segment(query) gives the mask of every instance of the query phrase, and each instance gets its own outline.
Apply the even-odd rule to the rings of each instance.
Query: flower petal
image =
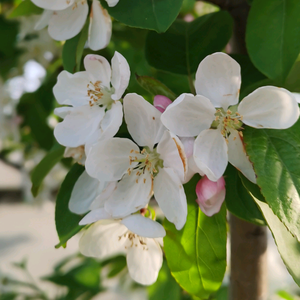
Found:
[[[292,93],[292,94],[297,102],[298,103],[300,103],[300,93]]]
[[[223,174],[225,170],[228,163],[227,145],[225,139],[222,135],[220,131],[216,129],[208,129],[200,133],[200,135],[196,138],[194,146],[194,159],[196,164],[209,179],[213,181],[217,181]]]
[[[231,133],[228,139],[228,158],[229,162],[247,177],[251,182],[256,183],[256,176],[254,172],[253,166],[249,160],[242,139],[237,130],[231,130]]]
[[[177,137],[169,131],[167,129],[164,134],[157,147],[157,151],[160,155],[160,159],[162,159],[164,167],[171,168],[176,172],[182,182],[183,182],[188,168],[187,163],[187,159],[185,154],[184,147],[178,137]]]
[[[282,88],[270,86],[265,86],[257,89],[242,100],[238,107],[238,111],[243,117],[243,121],[246,125],[257,128],[262,128],[285,129],[290,127],[299,119],[299,109],[298,104],[292,93]]]
[[[100,194],[104,187],[106,183],[101,183],[98,180],[91,177],[84,171],[75,184],[71,194],[71,197],[69,203],[69,208],[71,212],[78,214],[84,214],[90,210],[90,206],[94,199]]]
[[[175,134],[181,137],[192,137],[197,135],[203,130],[210,128],[211,125],[215,118],[214,114],[216,112],[214,107],[208,99],[204,97],[199,95],[195,96],[191,94],[182,94],[171,104],[167,107],[161,118],[162,123],[171,131]]]
[[[89,38],[89,46],[92,50],[96,51],[105,48],[109,43],[111,38],[112,28],[112,24],[111,19],[109,15],[106,10],[102,8],[99,0],[93,0],[92,6],[92,10],[90,15]]]
[[[157,222],[154,221],[139,214],[136,214],[128,216],[121,221],[121,224],[125,225],[130,231],[142,237],[153,238],[155,238],[164,237],[166,234],[165,230],[163,226]]]
[[[127,61],[120,53],[116,51],[112,59],[112,77],[111,81],[112,85],[115,89],[115,93],[110,97],[114,100],[119,100],[122,96],[128,86],[130,78],[130,68]]]
[[[108,258],[116,255],[126,253],[124,244],[125,240],[123,239],[119,240],[119,236],[121,236],[128,230],[125,226],[121,224],[117,221],[109,220],[105,220],[103,221],[99,221],[89,227],[84,233],[81,238],[79,242],[79,249],[82,254],[86,256],[92,257],[96,257],[102,259]]]
[[[182,185],[180,180],[178,176],[173,169],[169,168],[164,168],[159,170],[159,172],[154,179],[154,196],[159,205],[166,217],[170,222],[174,223],[176,228],[179,230],[183,227],[186,221],[187,213],[187,205],[186,196]]]
[[[55,10],[63,10],[69,7],[73,4],[75,0],[63,0],[65,1],[59,0],[50,0],[52,1],[46,0],[31,0],[35,5],[44,9]]]
[[[85,56],[84,60],[84,64],[86,71],[87,71],[91,81],[94,83],[98,81],[102,81],[100,82],[106,87],[110,87],[111,72],[111,68],[109,62],[103,56],[90,54],[90,55]]]
[[[109,7],[113,7],[120,1],[118,0],[106,0],[106,2],[107,2]]]
[[[149,173],[146,172],[137,177],[134,171],[131,175],[125,174],[123,178],[118,182],[116,188],[110,197],[105,203],[105,209],[111,214],[113,218],[121,218],[125,217],[134,212],[146,206],[149,200],[152,195],[152,188],[153,184]]]
[[[54,109],[54,114],[59,117],[63,119],[69,114],[73,111],[74,108],[72,107],[59,107]]]
[[[105,183],[107,184],[103,190],[95,199],[92,203],[90,207],[91,210],[94,210],[99,208],[103,208],[105,203],[111,195],[116,188],[117,184],[117,181],[111,181],[113,182],[109,182]]]
[[[79,223],[79,225],[85,225],[90,224],[96,222],[100,220],[106,220],[111,219],[111,215],[103,208],[99,208],[91,211],[86,215],[84,217]]]
[[[90,136],[86,143],[86,153],[88,153],[91,146],[95,143],[99,141],[108,139],[113,137],[118,131],[122,123],[123,119],[123,112],[122,105],[120,101],[116,101],[118,102],[113,103],[111,109],[106,112],[104,117],[101,122],[100,127],[94,134]]]
[[[137,282],[144,285],[149,285],[153,284],[156,280],[163,261],[163,254],[159,244],[153,239],[148,239],[148,237],[145,241],[146,244],[145,247],[133,247],[129,248],[127,256],[127,263],[130,276]]]
[[[54,130],[54,134],[58,142],[63,145],[69,147],[77,147],[85,144],[91,134],[92,135],[96,129],[97,130],[104,115],[104,109],[97,106],[83,106],[75,108],[67,115],[61,123],[57,124]]]
[[[86,170],[89,175],[101,181],[115,181],[121,179],[122,177],[127,171],[129,167],[134,167],[137,163],[130,163],[130,156],[132,152],[137,151],[139,152],[139,148],[131,140],[123,138],[112,138],[107,140],[101,141],[96,144],[92,146],[87,156],[86,165]]]
[[[48,31],[51,37],[56,40],[62,41],[73,38],[75,36],[79,33],[85,24],[89,9],[86,1],[79,1],[70,6],[63,10],[59,10],[54,13],[49,21]]]
[[[36,30],[40,30],[46,27],[47,26],[48,26],[51,16],[52,18],[53,12],[52,10],[44,10],[42,14],[40,19],[39,20],[35,25],[34,29]]]
[[[75,107],[86,105],[88,105],[90,100],[87,94],[87,85],[89,84],[89,80],[87,72],[80,72],[73,74],[66,71],[62,71],[58,76],[57,81],[53,89],[54,96],[59,104],[64,105],[71,105]]]
[[[238,103],[240,87],[241,83],[240,66],[237,62],[228,55],[220,52],[208,56],[202,60],[196,73],[195,87],[198,95],[202,95],[208,98],[212,102],[215,107],[221,107],[226,110],[230,106]]]
[[[130,93],[125,96],[123,103],[124,107],[125,121],[127,125],[129,132],[136,143],[140,146],[148,146],[151,150],[155,144],[159,142],[164,132],[165,128],[160,120],[161,113],[153,106],[142,97],[134,93]]]

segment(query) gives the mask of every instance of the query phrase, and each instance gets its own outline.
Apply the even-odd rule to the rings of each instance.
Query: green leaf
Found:
[[[58,144],[56,144],[46,155],[34,169],[31,174],[31,178],[32,186],[31,191],[34,197],[36,197],[38,193],[40,186],[42,183],[44,179],[51,170],[63,157],[64,151],[64,147]]]
[[[287,229],[284,225],[272,211],[268,204],[261,201],[257,199],[253,195],[253,198],[256,202],[260,208],[266,220],[271,231],[282,259],[291,275],[296,283],[300,286],[300,259],[299,261],[300,253],[300,244],[297,240]],[[288,297],[283,299],[289,299]]]
[[[174,225],[166,220],[164,224],[167,234],[164,240],[164,249],[168,264],[172,274],[181,287],[189,293],[202,299],[206,299],[214,292],[218,290],[222,282],[225,273],[226,265],[226,242],[227,238],[226,231],[226,207],[223,205],[220,212],[211,217],[207,217],[200,209],[195,201],[196,198],[195,187],[199,179],[198,174],[188,183],[184,186],[188,201],[188,212],[187,221],[184,228],[180,231],[176,230]]]
[[[228,42],[231,36],[233,23],[232,19],[228,12],[224,11],[220,11],[214,13],[208,14],[198,18],[192,22],[188,23],[178,19],[165,34],[158,34],[154,32],[149,32],[146,42],[146,58],[151,66],[166,71],[181,74],[190,74],[195,72],[201,60],[210,54],[222,50]]]
[[[281,290],[277,292],[277,295],[281,297],[282,299],[289,300],[295,300],[295,298],[287,292],[283,290]]]
[[[31,2],[31,0],[24,0],[15,8],[14,9],[9,16],[9,18],[13,18],[23,16],[28,16],[34,14],[41,14],[43,11],[44,10],[39,7],[38,7]]]
[[[114,18],[119,21],[129,26],[141,28],[146,29],[154,30],[158,32],[165,32],[174,21],[178,15],[182,4],[182,0],[142,0],[144,1],[136,0],[122,0],[114,7],[108,7],[106,1],[101,1],[103,7],[107,9],[109,14]]]
[[[262,1],[258,0],[254,0],[252,4],[247,23],[246,40],[248,52],[253,63],[261,72],[271,79],[276,80],[282,83],[287,76],[297,58],[300,51],[300,1],[296,0],[268,0]]]
[[[284,224],[292,234],[296,236],[299,241],[300,237],[300,221],[299,217],[300,211],[300,119],[294,126],[285,130],[256,129],[245,126],[244,135],[244,141],[246,146],[246,150],[257,174],[257,185],[261,188],[261,192],[267,202],[275,214]]]
[[[80,33],[71,39],[67,40],[64,45],[62,53],[63,65],[64,69],[69,72],[73,73],[80,70],[81,59],[83,54],[84,47],[86,43],[88,37],[89,23],[89,18],[87,18],[87,20],[83,28]]]
[[[224,177],[226,181],[226,197],[225,199],[227,208],[231,213],[240,218],[249,222],[253,223],[257,225],[265,225],[264,218],[261,213],[255,202],[249,194],[242,183],[237,170],[233,166],[229,165],[228,166]]]
[[[174,279],[171,274],[167,264],[166,261],[164,261],[156,282],[152,285],[147,288],[148,292],[148,299],[151,300],[180,300],[181,296],[181,290],[179,286]]]
[[[55,220],[56,228],[60,243],[54,247],[58,248],[65,245],[68,240],[82,229],[84,227],[78,225],[80,220],[82,219],[82,216],[73,213],[69,211],[68,205],[74,185],[84,170],[84,167],[76,163],[70,170],[62,184],[58,194],[56,202],[55,215]]]
[[[176,99],[176,95],[165,85],[158,80],[152,77],[148,76],[140,76],[136,74],[136,79],[139,84],[147,91],[154,96],[157,95],[162,95],[167,97],[172,100],[174,100]]]

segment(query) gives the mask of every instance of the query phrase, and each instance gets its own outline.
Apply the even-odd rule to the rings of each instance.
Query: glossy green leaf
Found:
[[[9,18],[13,18],[23,16],[28,16],[34,14],[41,14],[43,11],[44,10],[40,8],[33,4],[34,3],[30,0],[24,0],[13,10],[9,16]]]
[[[151,94],[154,96],[157,95],[162,95],[167,97],[172,100],[175,100],[176,96],[168,87],[158,80],[152,77],[148,76],[142,76],[136,75],[136,79],[141,86]]]
[[[220,11],[214,13],[208,14],[198,18],[192,22],[185,22],[181,20],[177,20],[165,34],[158,34],[154,32],[149,32],[146,42],[146,58],[150,65],[158,69],[180,74],[191,74],[195,72],[201,60],[210,54],[223,49],[230,39],[232,32],[232,19],[228,12],[224,11]]]
[[[292,235],[274,213],[267,203],[265,203],[253,197],[256,202],[260,208],[266,220],[271,231],[282,259],[291,275],[296,283],[300,286],[300,263],[299,259],[300,253],[300,244],[297,240],[297,238],[292,236]]]
[[[237,170],[233,166],[229,165],[228,166],[224,177],[226,181],[226,197],[225,199],[227,208],[231,213],[240,218],[244,220],[248,221],[257,225],[265,225],[264,218],[261,213],[255,202],[250,195],[249,195],[240,178]]]
[[[160,271],[156,282],[152,285],[147,288],[148,292],[148,299],[151,300],[180,300],[181,296],[181,291],[180,287],[172,276],[165,260]]]
[[[261,72],[271,79],[283,82],[287,76],[297,58],[300,51],[300,2],[297,0],[254,0],[252,4],[247,23],[246,41],[248,52],[253,63]]]
[[[31,190],[32,194],[36,197],[38,193],[40,186],[47,175],[52,169],[63,157],[64,151],[64,147],[58,144],[56,144],[46,155],[34,169],[31,174],[31,178],[32,186]]]
[[[199,179],[198,175],[185,185],[185,190],[188,200],[188,212],[187,221],[183,229],[178,231],[172,223],[165,221],[165,227],[167,234],[164,240],[164,249],[168,264],[172,274],[181,287],[189,293],[201,299],[207,299],[210,295],[218,290],[222,282],[225,273],[226,265],[226,243],[227,237],[226,230],[226,207],[223,205],[220,212],[211,217],[207,217],[200,209],[195,200],[196,198],[195,187]]]
[[[84,227],[78,225],[80,220],[82,219],[82,216],[73,213],[69,211],[68,205],[74,185],[84,170],[84,167],[78,164],[74,164],[62,184],[58,194],[56,202],[55,215],[55,220],[56,228],[60,243],[55,246],[57,248],[64,246],[68,240],[82,229]]]
[[[299,217],[300,211],[300,120],[292,127],[285,130],[277,130],[257,129],[246,127],[244,131],[244,139],[246,146],[246,150],[254,166],[255,173],[257,174],[257,184],[261,187],[261,192],[267,202],[275,214],[284,224],[292,234],[296,236],[299,241],[300,237],[300,221]]]
[[[114,7],[108,7],[106,1],[101,1],[103,7],[107,9],[109,14],[114,18],[119,21],[129,26],[147,29],[154,30],[158,32],[165,32],[174,21],[178,15],[182,4],[182,0],[142,0],[144,1],[136,0],[122,0]]]

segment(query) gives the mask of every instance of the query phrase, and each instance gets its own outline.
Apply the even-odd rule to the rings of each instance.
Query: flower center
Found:
[[[236,112],[234,107],[231,107],[233,108],[227,110],[226,112],[221,108],[216,110],[214,123],[213,121],[212,126],[214,128],[218,128],[221,132],[222,135],[227,139],[230,134],[230,130],[232,129],[236,130],[240,129],[242,125],[242,121],[243,117],[237,112]]]
[[[146,147],[140,152],[136,151],[132,149],[130,152],[130,156],[129,157],[130,161],[130,165],[134,162],[138,162],[138,165],[133,168],[129,168],[127,171],[130,176],[132,174],[130,173],[135,173],[138,177],[141,175],[145,173],[145,171],[150,173],[152,179],[157,175],[159,171],[159,167],[163,168],[163,161],[160,157],[159,152],[158,154],[156,149],[155,149],[151,151],[148,147]],[[138,178],[137,178],[136,182],[138,183]],[[144,177],[144,181],[146,180]]]
[[[131,248],[134,247],[142,247],[144,251],[145,250],[148,251],[146,239],[147,238],[141,237],[135,234],[128,230],[126,233],[118,237],[119,242],[122,238],[123,238],[127,239],[125,243],[125,249]]]
[[[101,106],[105,106],[109,110],[111,106],[114,101],[111,99],[111,95],[115,92],[113,88],[108,88],[102,85],[100,80],[95,82],[96,83],[90,82],[87,86],[87,94],[90,99],[89,101],[89,105],[91,106],[96,105]]]

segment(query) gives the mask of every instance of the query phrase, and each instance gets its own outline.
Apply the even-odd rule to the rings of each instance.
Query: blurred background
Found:
[[[70,166],[70,160],[62,159],[44,179],[38,196],[34,198],[31,193],[31,171],[55,144],[52,131],[58,120],[53,114],[53,109],[56,105],[52,92],[52,88],[56,81],[57,74],[62,70],[62,49],[63,43],[54,41],[49,36],[47,30],[35,31],[34,26],[40,16],[30,14],[26,16],[12,16],[13,9],[20,1],[6,1],[0,0],[0,175],[0,299],[38,299],[53,300],[64,299],[141,300],[145,299],[172,300],[192,299],[183,292],[172,277],[165,262],[154,286],[144,287],[133,282],[127,274],[125,257],[118,257],[105,261],[99,261],[81,256],[78,252],[78,236],[73,237],[67,244],[66,248],[55,249],[58,239],[55,228],[54,213],[57,192]],[[168,74],[151,68],[140,53],[146,33],[142,30],[122,27],[119,23],[114,22],[113,38],[108,48],[98,53],[110,58],[116,49],[126,57],[132,69],[132,78],[129,89],[144,96],[149,97],[134,79],[135,73],[143,75],[154,75],[165,82],[172,81],[178,92],[188,90],[188,80],[180,75]],[[268,261],[269,271],[269,299],[300,299],[300,290],[286,270],[269,233]],[[217,10],[215,6],[192,0],[185,0],[181,15],[187,21],[193,20],[195,14],[200,15]],[[221,289],[212,299],[219,300],[227,300],[228,275]],[[128,40],[134,35],[135,48],[129,48]]]

